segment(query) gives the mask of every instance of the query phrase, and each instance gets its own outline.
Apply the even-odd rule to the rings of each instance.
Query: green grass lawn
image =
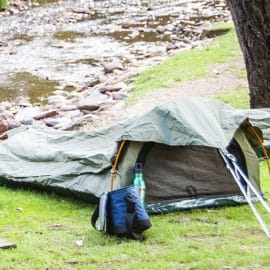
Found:
[[[85,202],[50,194],[4,187],[0,187],[0,235],[17,243],[17,249],[0,251],[0,269],[269,269],[270,255],[269,251],[270,243],[262,231],[248,206],[216,208],[172,213],[164,215],[151,216],[153,227],[145,232],[146,240],[142,242],[111,237],[96,232],[89,226],[89,219],[94,207]],[[265,164],[261,163],[262,173],[262,185],[267,197],[270,192],[270,181]],[[74,243],[78,240],[83,240],[83,246],[79,247]],[[188,217],[189,221],[181,222],[180,217]]]

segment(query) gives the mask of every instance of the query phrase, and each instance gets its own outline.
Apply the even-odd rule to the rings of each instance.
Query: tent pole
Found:
[[[114,163],[112,167],[112,171],[111,184],[111,189],[110,189],[111,191],[114,190],[114,185],[116,177],[117,169],[119,160],[121,156],[123,150],[126,143],[126,141],[122,141],[120,145],[119,150],[118,150],[115,158]]]
[[[236,162],[236,158],[225,150],[223,150],[219,149],[219,152],[223,159],[227,167],[233,176],[236,182],[245,198],[252,210],[256,218],[260,224],[267,237],[270,238],[270,233],[268,228],[265,222],[255,206],[252,200],[243,186],[241,182],[240,175],[246,183],[250,190],[255,194],[257,198],[262,204],[268,213],[270,214],[270,208],[260,193],[249,178],[245,175],[237,164]],[[231,161],[232,165],[231,165],[229,161]],[[234,168],[232,166],[233,164]]]

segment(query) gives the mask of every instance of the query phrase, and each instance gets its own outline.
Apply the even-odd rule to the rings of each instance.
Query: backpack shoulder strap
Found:
[[[130,196],[125,197],[125,198],[127,206],[126,209],[126,227],[129,235],[133,237],[134,239],[142,241],[144,238],[143,236],[139,234],[134,232],[134,226],[136,223],[136,212],[134,199]]]
[[[108,193],[106,192],[102,194],[97,205],[96,210],[95,208],[93,215],[92,213],[91,222],[92,226],[99,231],[104,231],[106,223],[107,211]],[[99,225],[97,229],[96,225],[96,222],[98,218],[99,220]]]
[[[98,203],[91,217],[91,224],[93,227],[94,228],[97,230],[96,223],[99,216],[99,205]]]

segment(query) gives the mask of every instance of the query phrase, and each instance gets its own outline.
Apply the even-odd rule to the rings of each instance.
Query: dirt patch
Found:
[[[244,65],[243,61],[240,57],[237,61],[216,65],[211,68],[212,72],[212,76],[191,81],[187,81],[181,82],[172,88],[156,89],[141,97],[136,104],[126,105],[124,102],[118,103],[114,106],[106,111],[99,113],[99,118],[91,124],[91,128],[102,128],[122,120],[145,113],[153,108],[162,104],[176,100],[176,99],[193,96],[206,97],[213,97],[221,93],[243,87],[247,87],[248,85],[247,79],[241,76],[240,71],[244,69]],[[83,128],[85,130],[89,129],[89,125]]]

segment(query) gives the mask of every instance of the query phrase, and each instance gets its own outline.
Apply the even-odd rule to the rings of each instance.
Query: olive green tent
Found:
[[[0,143],[0,176],[3,182],[13,182],[69,193],[94,201],[105,191],[110,190],[111,170],[115,155],[118,151],[121,142],[126,141],[125,146],[120,158],[115,188],[123,187],[132,183],[133,175],[133,168],[136,162],[144,163],[144,176],[146,183],[146,200],[148,212],[160,212],[197,207],[224,205],[232,205],[245,202],[238,187],[217,150],[229,148],[237,157],[242,168],[254,181],[260,190],[258,159],[253,149],[256,145],[248,116],[254,112],[236,110],[222,103],[202,98],[184,99],[157,107],[146,114],[116,124],[103,130],[88,132],[72,132],[49,130],[44,128],[32,127],[19,128],[11,131],[7,140]],[[256,132],[261,136],[260,130],[256,128]]]

